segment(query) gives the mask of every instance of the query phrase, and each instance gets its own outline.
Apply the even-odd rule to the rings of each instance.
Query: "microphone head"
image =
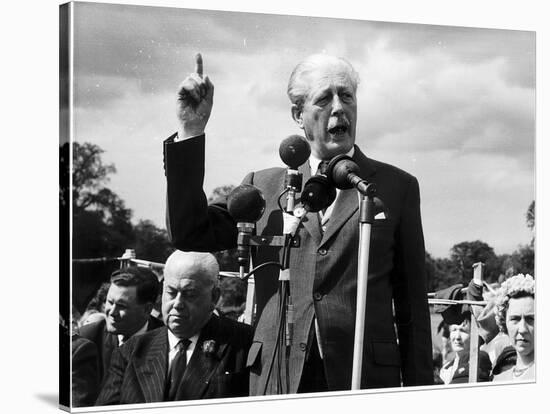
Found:
[[[279,148],[280,159],[291,169],[296,169],[307,161],[311,153],[311,149],[309,144],[304,137],[297,135],[291,135],[282,141]]]
[[[356,175],[360,175],[360,167],[348,156],[343,154],[335,157],[331,160],[327,168],[327,172],[326,173],[329,179],[336,188],[341,189],[348,189],[353,188],[353,184],[348,180],[348,176],[351,172]]]
[[[258,221],[262,216],[264,212],[266,204],[265,200],[260,190],[253,185],[243,184],[235,188],[229,195],[227,199],[227,205],[229,213],[236,222],[248,222],[252,223]]]
[[[324,175],[317,175],[310,178],[304,186],[304,188],[301,194],[301,201],[305,209],[309,212],[317,212],[331,205],[334,201],[336,197],[336,189]]]

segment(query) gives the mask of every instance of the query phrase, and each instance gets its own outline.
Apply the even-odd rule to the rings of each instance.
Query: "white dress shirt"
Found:
[[[321,226],[323,233],[326,229],[326,224],[330,217],[335,204],[335,202],[340,194],[341,190],[336,188],[336,197],[332,204],[327,208],[325,212],[319,211],[319,217]],[[312,177],[316,174],[320,164],[322,160],[318,158],[311,154],[309,159],[311,174]],[[350,151],[348,151],[345,155],[352,157],[354,154],[354,147],[352,147]]]
[[[181,339],[177,337],[168,329],[167,331],[168,333],[169,350],[168,359],[168,371],[170,369],[172,362],[178,351],[177,345]],[[195,335],[188,339],[190,343],[186,351],[186,360],[188,364],[190,361],[195,348],[199,337],[199,333],[195,334]]]

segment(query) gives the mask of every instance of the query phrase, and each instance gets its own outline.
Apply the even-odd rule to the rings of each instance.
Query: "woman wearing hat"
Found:
[[[469,380],[470,340],[470,312],[465,312],[461,314],[461,321],[456,320],[449,327],[449,338],[452,350],[455,352],[455,358],[445,364],[441,369],[439,374],[444,384],[452,384],[467,383]],[[491,380],[491,370],[492,366],[488,354],[480,350],[478,353],[478,367],[477,382],[485,382]]]

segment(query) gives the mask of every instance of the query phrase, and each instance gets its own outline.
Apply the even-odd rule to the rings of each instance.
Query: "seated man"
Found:
[[[129,267],[114,272],[111,277],[111,284],[108,291],[105,304],[106,319],[82,326],[79,333],[81,337],[88,339],[96,344],[100,359],[99,370],[99,379],[101,384],[108,369],[113,351],[115,349],[131,337],[162,326],[162,322],[150,315],[153,305],[158,294],[160,284],[156,275],[149,268]]]
[[[162,299],[162,312],[166,327],[133,338],[114,352],[110,369],[96,405],[130,404],[226,397],[247,396],[249,379],[246,367],[246,355],[252,341],[253,332],[250,326],[217,316],[213,312],[219,296],[217,281],[219,266],[214,256],[209,253],[201,253],[176,251],[168,258],[164,272],[165,278]]]

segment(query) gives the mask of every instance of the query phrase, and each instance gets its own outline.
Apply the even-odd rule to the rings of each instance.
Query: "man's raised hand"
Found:
[[[179,122],[179,126],[178,135],[180,139],[186,138],[203,134],[207,123],[209,119],[213,104],[213,99],[214,87],[209,78],[203,74],[203,59],[199,52],[195,58],[195,72],[186,77],[180,85],[177,96],[177,114]]]

